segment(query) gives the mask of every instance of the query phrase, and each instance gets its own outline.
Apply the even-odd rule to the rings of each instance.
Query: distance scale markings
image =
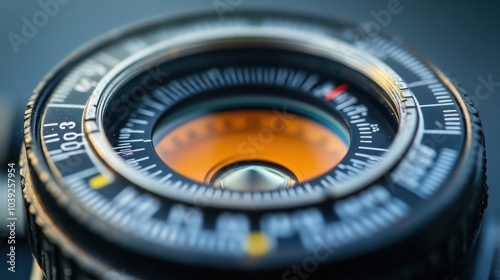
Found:
[[[416,80],[407,84],[419,103],[418,107],[425,112],[421,113],[424,123],[424,137],[423,142],[433,147],[447,140],[448,136],[461,138],[464,133],[463,117],[459,111],[453,107],[459,107],[455,98],[448,89],[428,67],[413,57],[405,50],[383,38],[376,37],[356,41],[357,46],[369,51],[374,55],[381,59],[390,66],[395,68],[397,73],[406,73],[401,68],[408,68],[410,75],[403,75],[404,79]],[[445,148],[439,152],[425,145],[410,153],[391,176],[397,183],[423,199],[429,198],[445,180],[444,175],[450,173],[453,167],[452,163],[457,160],[459,154],[456,150]],[[426,120],[425,116],[433,116],[432,121]]]
[[[81,128],[81,121],[76,117],[82,114],[83,110],[78,104],[70,104],[71,106],[63,106],[67,104],[61,104],[49,103],[47,106],[48,108],[43,120],[48,122],[42,125],[41,139],[46,148],[47,153],[50,155],[53,162],[58,162],[69,158],[74,155],[85,153],[84,134]],[[54,122],[55,118],[58,118],[59,122]]]
[[[374,55],[381,59],[390,66],[398,70],[405,68],[419,80],[407,83],[407,85],[417,98],[420,110],[430,109],[433,113],[425,114],[421,114],[425,121],[425,115],[431,115],[435,116],[438,113],[443,116],[442,121],[437,119],[434,123],[425,125],[424,133],[428,134],[449,135],[463,135],[463,121],[460,117],[458,110],[451,108],[458,106],[455,98],[448,89],[428,67],[400,47],[384,38],[377,37],[356,41],[357,46],[369,51]],[[409,77],[402,77],[408,80]]]
[[[455,98],[447,87],[438,79],[436,75],[427,69],[424,64],[413,58],[405,51],[384,39],[376,38],[377,43],[372,53],[377,56],[377,50],[391,47],[395,51],[382,58],[391,66],[395,65],[390,62],[390,58],[399,63],[398,68],[406,67],[421,79],[407,84],[412,91],[419,103],[418,107],[423,111],[422,116],[424,124],[424,136],[423,143],[428,144],[419,146],[411,150],[391,175],[395,183],[424,199],[429,198],[446,179],[444,175],[450,173],[458,156],[458,151],[447,148],[437,151],[433,147],[447,140],[448,136],[460,137],[464,134],[462,116],[458,109],[452,108],[458,106]],[[434,116],[431,121],[424,116]]]
[[[167,210],[161,210],[161,205],[158,199],[148,194],[140,193],[130,186],[124,188],[120,187],[118,192],[108,198],[93,190],[91,181],[102,176],[97,168],[90,168],[65,177],[70,184],[72,189],[81,202],[98,213],[100,218],[120,227],[137,236],[146,235],[159,244],[182,248],[195,249],[206,252],[213,251],[223,254],[235,255],[240,256],[244,254],[251,256],[259,256],[267,253],[272,249],[266,233],[258,231],[250,231],[250,220],[245,214],[222,213],[217,217],[214,229],[205,228],[202,214],[200,210],[179,204],[175,204]]]
[[[85,153],[85,146],[82,141],[76,142],[75,136],[83,136],[83,131],[80,124],[82,117],[78,115],[87,107],[85,105],[92,91],[102,77],[115,65],[121,61],[104,52],[100,52],[84,61],[74,69],[58,84],[50,98],[47,107],[53,110],[57,110],[57,114],[65,116],[64,121],[43,123],[42,137],[44,145],[50,145],[47,149],[49,154],[54,162],[58,162],[67,160],[73,156]],[[53,115],[46,111],[45,115]],[[71,129],[71,131],[62,131],[65,129]],[[108,63],[100,63],[103,57],[103,61]],[[55,144],[57,148],[53,148]]]
[[[426,86],[431,91],[436,103],[420,105],[421,110],[427,111],[422,115],[435,115],[433,124],[424,118],[425,128],[423,132],[427,134],[450,135],[463,135],[463,121],[458,110],[456,109],[450,108],[450,106],[457,106],[455,100],[448,89],[441,83],[435,83]]]

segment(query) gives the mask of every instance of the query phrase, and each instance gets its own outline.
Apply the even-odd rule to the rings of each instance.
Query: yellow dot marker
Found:
[[[99,189],[104,187],[110,183],[111,181],[109,178],[101,174],[94,177],[89,180],[89,186],[94,189]]]
[[[252,232],[248,235],[247,242],[247,251],[248,255],[253,256],[261,256],[266,254],[270,249],[270,241],[266,234],[265,234],[261,232]]]

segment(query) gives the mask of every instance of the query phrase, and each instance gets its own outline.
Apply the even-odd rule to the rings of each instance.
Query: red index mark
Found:
[[[341,84],[335,88],[331,90],[328,94],[326,94],[324,98],[328,101],[336,97],[347,90],[349,88],[349,84],[345,83],[343,83]]]

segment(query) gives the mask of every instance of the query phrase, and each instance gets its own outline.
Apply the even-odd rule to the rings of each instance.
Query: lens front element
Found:
[[[346,128],[340,126],[338,121],[332,124],[344,135],[339,135],[334,131],[306,117],[291,113],[282,113],[277,110],[261,109],[236,109],[210,113],[195,118],[169,130],[166,124],[167,132],[155,146],[157,153],[164,162],[178,173],[195,181],[223,188],[227,187],[236,190],[254,190],[288,188],[299,182],[303,182],[321,175],[336,166],[348,152],[348,143],[346,143],[348,132]]]

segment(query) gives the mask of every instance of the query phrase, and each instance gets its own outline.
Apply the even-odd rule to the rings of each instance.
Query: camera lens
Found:
[[[221,21],[210,12],[160,20],[112,35],[74,55],[52,73],[36,91],[26,111],[25,144],[21,157],[24,194],[28,211],[29,237],[36,257],[48,278],[104,278],[123,277],[156,278],[159,274],[174,279],[196,279],[209,276],[219,279],[439,279],[454,277],[477,237],[487,200],[483,135],[477,113],[463,92],[431,64],[386,35],[360,33],[357,26],[330,19],[275,12],[240,11]],[[130,44],[145,46],[139,50],[130,48]]]

